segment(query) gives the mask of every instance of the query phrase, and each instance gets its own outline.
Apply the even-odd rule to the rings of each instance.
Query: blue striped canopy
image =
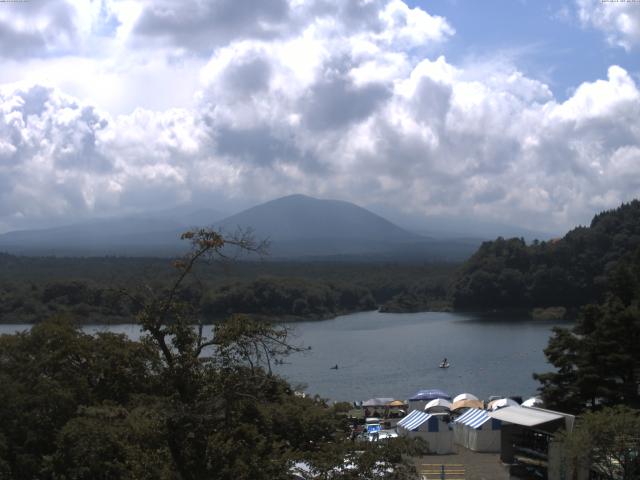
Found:
[[[414,430],[430,419],[432,415],[423,412],[418,410],[415,410],[398,422],[397,426],[399,426],[407,430]]]
[[[470,427],[476,429],[480,428],[483,424],[490,420],[488,412],[484,410],[478,409],[470,409],[459,417],[453,421],[456,423],[459,423]]]
[[[420,390],[413,395],[409,400],[412,401],[421,401],[425,400],[428,401],[439,398],[445,399],[451,401],[450,395],[443,391],[438,389],[431,389],[427,390]]]

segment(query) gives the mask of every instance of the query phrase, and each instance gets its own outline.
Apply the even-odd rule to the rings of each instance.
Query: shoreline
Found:
[[[473,315],[483,319],[518,321],[575,321],[581,308],[556,307],[512,308],[488,309],[454,309],[444,305],[440,305],[427,309],[385,309],[383,304],[374,309],[361,309],[340,311],[325,315],[315,315],[303,316],[290,314],[278,315],[272,315],[249,313],[231,313],[224,315],[219,315],[205,318],[203,325],[212,325],[224,321],[232,315],[242,315],[256,320],[277,323],[321,322],[327,320],[332,320],[341,316],[367,312],[375,312],[391,314],[442,313],[467,314]],[[85,322],[76,322],[81,326],[114,325],[122,325],[137,324],[134,318],[117,317],[113,318],[106,317],[104,318],[92,318]],[[6,320],[0,317],[0,325],[36,325],[43,320],[31,321],[12,318]],[[81,315],[69,312],[64,314],[72,317]],[[195,321],[192,325],[199,325]],[[52,314],[49,318],[57,314]]]

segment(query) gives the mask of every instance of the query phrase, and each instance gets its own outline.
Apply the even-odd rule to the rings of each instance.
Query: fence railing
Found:
[[[465,480],[465,466],[462,464],[421,464],[418,470],[421,480]]]

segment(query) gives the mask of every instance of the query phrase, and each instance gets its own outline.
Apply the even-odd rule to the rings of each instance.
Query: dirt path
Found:
[[[499,459],[499,454],[489,453],[478,453],[456,446],[456,453],[445,455],[430,455],[414,459],[417,468],[423,480],[442,480],[442,468],[443,464],[445,468],[445,480],[509,480],[509,476],[508,469],[502,465]]]

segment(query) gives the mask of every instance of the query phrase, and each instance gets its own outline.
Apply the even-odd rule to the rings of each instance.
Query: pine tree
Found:
[[[571,329],[556,328],[545,353],[550,363],[556,367],[555,372],[534,375],[542,384],[541,393],[550,406],[576,412],[601,406],[622,404],[633,407],[640,407],[640,295],[638,288],[640,277],[640,250],[630,258],[621,262],[611,277],[610,288],[606,301],[599,305],[590,305],[584,308],[575,326]]]

